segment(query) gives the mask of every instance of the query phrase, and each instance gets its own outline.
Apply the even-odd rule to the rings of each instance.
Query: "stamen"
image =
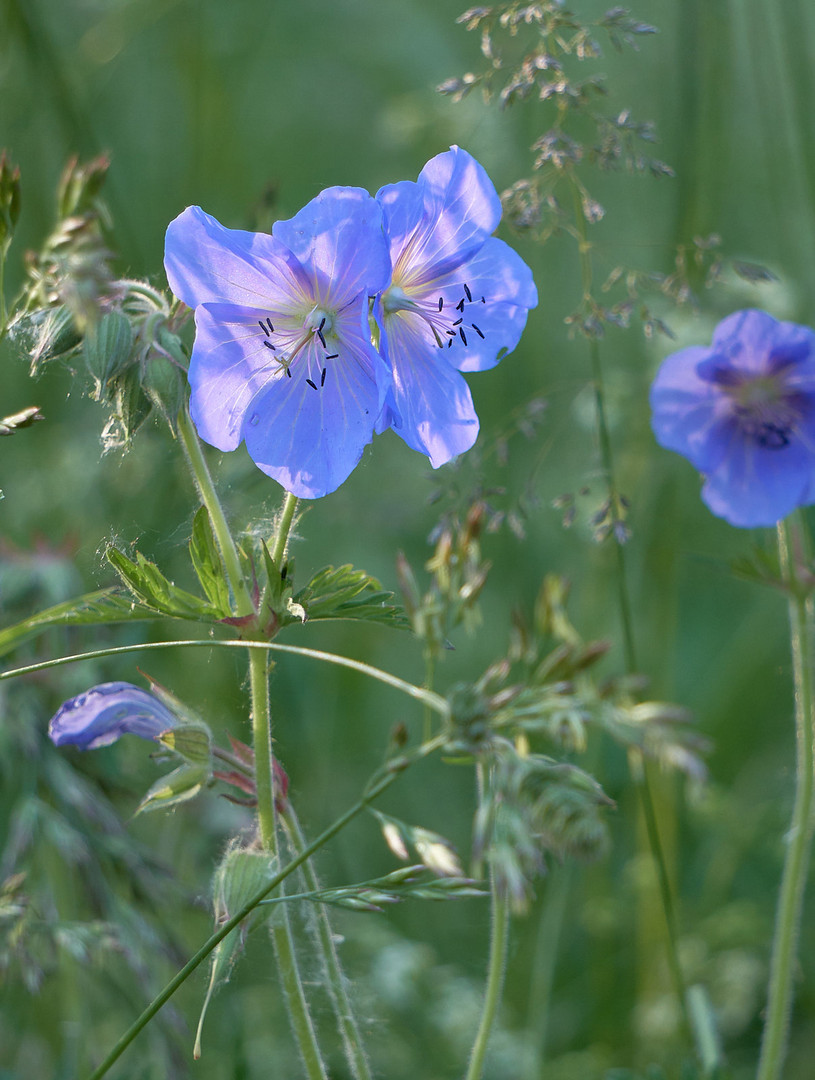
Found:
[[[268,316],[266,321],[270,332],[274,334],[274,327],[270,318],[269,319]]]
[[[270,332],[265,324],[262,320],[258,320],[260,326],[263,332],[269,337]]]
[[[788,430],[782,426],[770,423],[765,423],[755,435],[756,442],[763,447],[769,449],[781,449],[789,445],[790,440]]]
[[[440,296],[438,302],[438,310],[440,313],[443,309],[443,303],[444,305],[443,297]]]
[[[307,378],[306,381],[313,389],[317,390],[317,386],[311,379]]]
[[[452,347],[453,341],[455,339],[451,338],[450,338],[447,343],[448,347]]]
[[[320,384],[321,388],[325,383],[326,373],[326,368],[322,369]]]
[[[459,333],[462,341],[465,346],[467,346],[467,340],[464,331],[463,327],[459,328]]]
[[[458,304],[456,306],[456,310],[463,312],[465,304],[465,300],[462,298]]]
[[[265,339],[262,343],[264,346],[274,351],[276,350],[276,346],[269,341]]]
[[[463,286],[466,297],[468,302],[472,302],[472,295],[469,288],[466,282]]]
[[[482,339],[484,339],[485,335],[484,334],[476,324],[470,324],[471,326]]]
[[[482,294],[481,301],[482,303],[486,303],[485,298]]]
[[[317,327],[318,331],[322,331],[325,325],[326,319],[327,318],[323,317],[320,324],[318,328]]]
[[[326,348],[326,344],[324,336],[321,327],[317,328],[316,333],[319,338],[323,348]],[[325,319],[323,319],[323,323],[321,326],[325,323]]]
[[[457,332],[455,330],[449,329],[446,332],[449,336],[454,338],[457,336]]]
[[[463,319],[459,318],[451,325],[455,326],[459,326],[462,323]]]
[[[286,375],[288,378],[292,378],[291,373],[291,372],[288,366],[286,366],[285,369]]]
[[[325,357],[326,360],[329,360],[334,359],[339,357],[339,354],[332,354],[328,355],[328,353]]]

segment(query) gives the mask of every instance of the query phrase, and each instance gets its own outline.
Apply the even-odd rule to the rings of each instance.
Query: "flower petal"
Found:
[[[336,489],[354,469],[371,438],[390,383],[390,374],[381,357],[370,345],[366,298],[362,298],[335,328],[339,339],[339,357],[328,361],[314,339],[291,366],[291,377],[273,376],[252,400],[241,431],[249,454],[258,467],[283,485],[286,490],[302,498],[319,498]]]
[[[234,450],[240,444],[244,417],[251,401],[271,380],[280,375],[282,370],[270,350],[263,347],[264,337],[257,322],[264,312],[228,304],[204,304],[195,310],[196,334],[188,375],[191,388],[190,412],[200,438],[224,452]]]
[[[373,295],[385,288],[389,282],[390,265],[387,247],[382,229],[382,214],[379,206],[365,189],[350,187],[334,187],[323,190],[291,219],[275,222],[272,236],[287,247],[301,263],[316,287],[313,299],[320,306],[342,307],[361,294]]]
[[[538,305],[537,292],[530,268],[510,246],[496,238],[489,238],[476,255],[450,274],[432,284],[428,294],[443,296],[448,311],[460,310],[464,335],[455,339],[445,358],[461,371],[480,371],[490,369],[517,346],[525,326],[529,309]],[[464,285],[472,298],[471,302],[467,301]]]
[[[708,471],[713,465],[708,452],[712,434],[714,448],[716,444],[715,427],[717,423],[729,417],[729,407],[725,398],[715,384],[699,376],[697,368],[711,356],[711,349],[693,345],[670,355],[665,359],[654,380],[650,393],[653,431],[660,445],[683,455],[699,470]]]
[[[466,151],[455,146],[427,162],[416,183],[402,182],[381,188],[376,197],[382,206],[393,266],[393,282],[405,289],[414,288],[450,272],[477,252],[497,226],[501,216],[501,203],[494,186],[482,166]]]
[[[815,353],[815,333],[808,327],[788,322],[778,321],[767,313],[757,309],[747,309],[730,315],[719,323],[714,333],[712,347],[713,351],[725,354],[741,372],[752,374],[771,373],[787,362],[796,362]]]
[[[729,443],[705,481],[701,496],[712,512],[738,527],[754,527],[773,526],[798,506],[805,503],[815,463],[815,459],[800,443],[793,441],[782,449],[775,450],[758,448],[753,440],[746,439],[733,423]]]
[[[192,309],[202,303],[236,303],[261,308],[302,307],[309,302],[309,283],[296,259],[284,245],[270,235],[227,229],[197,206],[191,206],[168,225],[165,242],[165,267],[172,292]]]
[[[382,337],[383,350],[393,372],[393,387],[388,399],[390,425],[410,447],[429,456],[432,467],[436,468],[471,448],[477,438],[479,425],[469,388],[460,373],[445,361],[444,351],[427,341],[424,324],[418,316],[407,312],[400,312],[387,318],[387,331]]]
[[[84,693],[65,702],[50,721],[48,734],[56,746],[74,745],[81,749],[93,749],[111,744],[124,734],[134,734],[147,739],[154,739],[177,724],[177,718],[150,693],[126,682],[112,682],[99,685]]]

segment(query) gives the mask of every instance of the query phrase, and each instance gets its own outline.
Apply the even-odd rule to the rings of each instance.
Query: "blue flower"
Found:
[[[685,456],[706,477],[701,496],[712,511],[736,527],[773,526],[796,507],[815,502],[815,333],[809,327],[778,321],[763,311],[747,310],[734,313],[719,324],[710,347],[689,347],[671,355],[663,362],[651,389],[652,424],[658,443]]]
[[[227,229],[197,207],[189,207],[167,227],[165,265],[172,292],[195,310],[196,336],[189,369],[191,415],[201,438],[223,451],[233,450],[243,441],[256,465],[295,495],[316,499],[336,489],[352,473],[372,435],[390,384],[389,369],[370,342],[367,299],[387,287],[389,264],[379,205],[363,189],[335,187],[322,192],[290,220],[275,223],[271,236]]]
[[[152,694],[126,682],[112,682],[99,685],[84,693],[65,702],[50,721],[48,734],[56,746],[74,745],[83,750],[101,747],[111,744],[125,734],[133,734],[146,739],[155,739],[178,723],[177,718]]]
[[[381,350],[392,371],[393,384],[377,431],[392,426],[410,447],[428,455],[434,469],[472,446],[480,429],[468,385],[460,373],[490,369],[516,347],[525,325],[528,309],[537,305],[537,294],[530,269],[507,244],[491,236],[501,217],[501,202],[484,169],[468,153],[455,146],[427,162],[416,182],[402,182],[381,188],[376,197],[382,207],[392,263],[392,279],[375,309],[381,332]]]

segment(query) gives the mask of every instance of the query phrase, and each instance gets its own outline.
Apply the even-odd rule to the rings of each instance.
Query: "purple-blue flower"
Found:
[[[111,744],[125,734],[133,734],[142,738],[155,740],[164,732],[176,726],[178,720],[154,695],[126,682],[112,682],[98,685],[90,690],[65,702],[50,721],[48,734],[56,746],[73,745],[83,750],[93,749]]]
[[[198,207],[189,207],[167,227],[165,265],[172,291],[195,311],[196,337],[189,369],[191,415],[201,438],[226,452],[244,442],[256,465],[295,495],[316,499],[336,489],[354,469],[371,438],[391,381],[388,368],[370,342],[367,299],[387,287],[390,268],[379,205],[361,188],[333,187],[322,192],[290,220],[276,222],[270,235],[226,229]]]
[[[815,333],[810,327],[779,321],[759,309],[736,312],[718,324],[710,347],[693,346],[672,354],[663,362],[651,389],[652,424],[658,443],[685,456],[706,477],[701,496],[713,512],[738,527],[772,526],[797,507],[815,502]]]
[[[381,334],[380,348],[392,371],[393,383],[377,431],[392,426],[410,447],[428,455],[434,469],[473,446],[479,427],[470,392],[461,373],[491,368],[516,347],[526,322],[528,309],[537,305],[537,293],[530,269],[506,243],[491,236],[501,217],[501,202],[486,172],[472,156],[455,146],[427,162],[416,182],[402,182],[382,187],[376,197],[382,208],[392,264],[392,279],[376,308]]]

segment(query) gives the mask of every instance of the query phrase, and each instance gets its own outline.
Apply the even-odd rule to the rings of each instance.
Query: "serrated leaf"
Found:
[[[328,566],[317,572],[303,589],[293,599],[304,607],[309,619],[356,619],[381,623],[401,628],[409,628],[409,620],[401,607],[393,603],[393,594],[382,589],[381,582],[364,572],[347,564],[339,567]]]
[[[224,617],[231,616],[229,589],[222,560],[215,538],[208,510],[203,506],[195,513],[189,547],[192,563],[201,586],[211,605]]]
[[[5,655],[27,640],[38,635],[51,627],[64,626],[94,625],[151,619],[157,618],[157,612],[152,608],[146,607],[114,589],[104,589],[87,594],[51,607],[0,631],[0,655]]]
[[[156,565],[137,552],[135,562],[115,548],[108,548],[106,555],[126,585],[146,604],[164,614],[179,618],[201,621],[220,621],[223,617],[220,611],[204,600],[178,587],[164,576]]]

